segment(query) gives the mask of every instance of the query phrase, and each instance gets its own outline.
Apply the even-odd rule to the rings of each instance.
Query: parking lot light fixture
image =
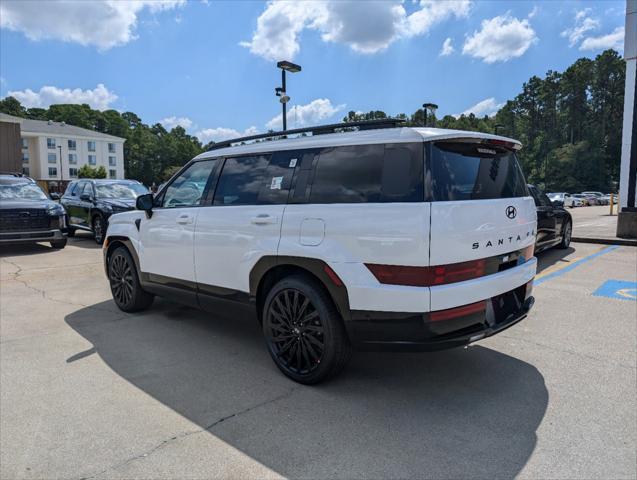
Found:
[[[283,131],[287,130],[287,110],[286,105],[290,99],[286,92],[286,72],[295,73],[300,72],[302,68],[301,66],[288,61],[279,61],[276,66],[281,69],[282,73],[281,87],[275,88],[275,94],[280,97],[280,101],[282,105],[282,115]]]

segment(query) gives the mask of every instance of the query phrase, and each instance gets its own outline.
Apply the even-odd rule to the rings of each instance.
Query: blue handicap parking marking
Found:
[[[593,294],[595,296],[600,296],[617,299],[637,301],[637,282],[614,280],[608,280],[601,285]]]

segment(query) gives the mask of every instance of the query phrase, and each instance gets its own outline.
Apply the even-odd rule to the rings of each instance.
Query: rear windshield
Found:
[[[514,153],[505,149],[482,144],[469,143],[435,142],[428,147],[428,159],[430,163],[432,195],[434,201],[476,200],[521,197],[529,195],[525,180]]]

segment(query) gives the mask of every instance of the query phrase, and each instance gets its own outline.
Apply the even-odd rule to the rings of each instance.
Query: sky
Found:
[[[0,98],[12,95],[28,107],[46,107],[55,103],[88,103],[92,108],[135,112],[146,124],[162,123],[168,130],[178,124],[205,142],[281,128],[281,107],[273,89],[281,85],[277,60],[290,60],[302,66],[302,72],[288,75],[288,128],[339,121],[349,111],[383,110],[389,114],[412,113],[426,101],[439,104],[438,117],[472,112],[479,116],[495,114],[499,106],[519,93],[524,82],[534,75],[544,76],[548,70],[562,71],[580,57],[593,58],[607,47],[623,52],[625,1],[440,1],[422,0],[370,1],[316,0],[310,1],[114,0],[71,1],[63,0],[1,0],[0,5]]]

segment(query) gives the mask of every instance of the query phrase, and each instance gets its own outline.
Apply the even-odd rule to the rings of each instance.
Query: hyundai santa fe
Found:
[[[508,328],[525,317],[534,302],[531,292],[537,263],[534,253],[537,210],[515,156],[521,144],[511,139],[482,133],[425,128],[406,128],[390,122],[361,122],[353,132],[349,123],[306,130],[299,138],[286,138],[281,134],[268,134],[274,139],[246,144],[252,137],[221,143],[190,161],[155,195],[140,195],[136,210],[111,216],[103,249],[106,269],[115,304],[126,313],[149,308],[156,294],[218,314],[239,315],[248,310],[257,318],[272,360],[283,373],[299,383],[318,383],[343,370],[353,350],[427,351],[467,345]]]

